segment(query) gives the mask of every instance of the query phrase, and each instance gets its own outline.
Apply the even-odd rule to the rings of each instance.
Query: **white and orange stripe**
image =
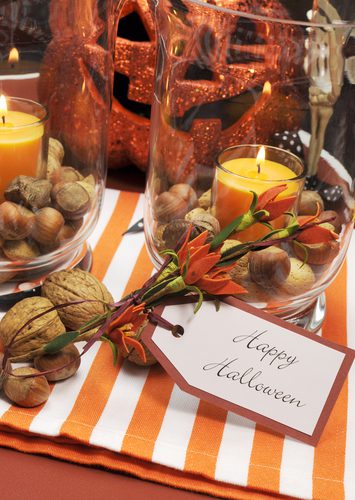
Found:
[[[47,454],[80,463],[98,465],[135,474],[141,477],[226,498],[247,499],[285,498],[353,500],[355,495],[355,366],[341,393],[319,444],[316,448],[271,432],[237,415],[215,407],[181,391],[158,365],[146,370],[121,361],[117,366],[112,366],[112,356],[108,346],[97,343],[83,358],[80,370],[70,381],[55,385],[46,404],[40,408],[22,409],[11,406],[5,399],[0,399],[0,444],[31,452]],[[143,233],[121,236],[127,228],[142,216],[143,195],[107,190],[100,221],[90,239],[94,254],[93,273],[107,285],[116,299],[141,285],[151,274],[153,268],[144,245]],[[349,259],[337,279],[327,290],[328,315],[322,331],[324,337],[355,348],[355,309],[347,306],[346,298],[353,294],[355,279],[355,259]],[[355,255],[355,241],[350,247],[350,255]]]

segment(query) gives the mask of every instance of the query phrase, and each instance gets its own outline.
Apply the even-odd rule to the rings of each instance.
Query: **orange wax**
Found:
[[[0,116],[0,201],[3,201],[3,194],[6,187],[13,178],[20,175],[36,176],[41,165],[41,153],[42,139],[44,132],[44,126],[39,122],[39,118],[33,115],[17,111],[6,111],[5,120],[5,124],[3,124]]]
[[[214,197],[215,215],[223,228],[231,222],[235,218],[245,213],[249,210],[252,200],[252,191],[259,195],[268,189],[281,184],[287,184],[287,189],[279,195],[279,199],[285,198],[296,194],[300,188],[300,183],[290,180],[296,177],[296,174],[289,168],[279,163],[268,160],[264,160],[260,162],[260,172],[258,172],[257,163],[255,158],[239,158],[225,161],[222,166],[229,172],[217,168],[216,177],[214,187]],[[268,233],[269,229],[258,222],[246,230],[236,234],[235,238],[241,241],[249,241],[257,239]],[[284,218],[283,215],[271,223],[275,228],[282,227]]]

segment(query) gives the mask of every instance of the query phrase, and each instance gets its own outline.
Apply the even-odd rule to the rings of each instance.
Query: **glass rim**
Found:
[[[47,107],[37,102],[30,99],[23,98],[17,97],[13,97],[5,96],[7,102],[14,102],[26,103],[30,104],[39,109],[43,110],[44,116],[36,121],[27,124],[19,125],[13,125],[10,129],[2,130],[0,125],[0,131],[3,132],[8,133],[15,130],[20,130],[36,126],[42,125],[48,120],[49,116],[49,112]],[[29,114],[31,114],[25,111],[17,111],[22,112]],[[12,111],[12,110],[8,108],[8,111]]]
[[[243,17],[257,21],[295,25],[307,28],[331,28],[335,29],[348,28],[355,28],[355,20],[335,20],[334,22],[320,23],[309,21],[305,21],[282,18],[278,18],[245,12],[235,9],[235,10],[230,8],[218,6],[201,0],[186,0],[187,3],[191,3],[206,8],[210,8],[214,10]]]
[[[278,147],[260,144],[243,144],[241,145],[231,146],[222,150],[216,155],[215,159],[215,163],[218,169],[219,169],[225,173],[245,180],[253,180],[265,183],[286,182],[296,182],[306,177],[306,170],[303,162],[298,156],[291,152]],[[287,155],[295,160],[302,168],[302,173],[292,178],[274,179],[256,179],[233,172],[224,166],[220,161],[220,156],[224,153],[229,151],[236,150],[242,148],[260,148],[264,146],[265,150],[271,149],[275,151],[282,151],[282,153]],[[235,158],[230,158],[230,160],[237,159]]]

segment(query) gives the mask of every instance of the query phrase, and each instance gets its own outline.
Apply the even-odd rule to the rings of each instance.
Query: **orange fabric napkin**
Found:
[[[0,399],[0,444],[27,452],[44,454],[79,463],[104,466],[113,470],[129,472],[139,477],[183,488],[234,499],[298,498],[317,499],[351,499],[355,497],[355,370],[351,371],[348,381],[343,388],[319,444],[315,448],[271,432],[252,422],[182,392],[158,365],[149,369],[136,367],[126,362],[113,366],[111,352],[106,344],[97,343],[83,358],[80,370],[72,379],[55,385],[46,404],[38,408],[28,409],[13,407],[6,399]],[[122,236],[123,232],[142,216],[143,197],[139,194],[107,190],[101,219],[91,238],[94,255],[93,273],[106,284],[116,299],[141,285],[151,274],[152,266],[144,246],[143,233]],[[355,259],[348,259],[348,263],[327,291],[328,313],[321,334],[338,343],[355,346],[355,312],[347,304],[347,296],[352,298],[355,285]],[[355,243],[349,252],[355,252]]]

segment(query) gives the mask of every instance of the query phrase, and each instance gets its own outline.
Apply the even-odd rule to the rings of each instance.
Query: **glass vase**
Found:
[[[223,0],[210,4],[194,0],[154,0],[152,7],[157,29],[157,53],[156,77],[151,119],[150,164],[146,193],[145,220],[146,243],[153,262],[158,266],[163,260],[162,251],[175,245],[190,222],[200,231],[206,229],[213,235],[225,226],[250,191],[255,191],[255,170],[250,174],[242,167],[244,180],[233,177],[234,191],[223,201],[223,192],[218,193],[218,172],[226,168],[226,154],[230,160],[238,148],[244,150],[242,158],[253,158],[255,169],[258,148],[262,147],[279,149],[278,162],[285,165],[287,154],[293,154],[303,165],[303,173],[295,191],[297,201],[292,209],[296,216],[319,214],[327,228],[337,233],[337,240],[331,243],[302,245],[289,241],[278,244],[288,260],[288,270],[282,279],[270,279],[270,269],[261,270],[261,279],[254,276],[250,262],[251,251],[241,259],[232,273],[233,279],[245,287],[248,293],[240,298],[271,313],[315,331],[321,326],[325,309],[323,292],[338,272],[346,254],[353,228],[354,192],[354,115],[353,106],[355,91],[352,58],[355,11],[353,1],[342,2],[341,8],[335,2],[319,1],[312,8],[309,2],[301,2],[289,9],[286,1],[270,0],[266,2]],[[285,177],[276,177],[280,184],[292,182]],[[230,238],[238,240],[241,235],[237,233]],[[249,241],[256,238],[248,234]]]
[[[0,268],[0,300],[19,298],[21,293],[37,287],[49,272],[64,267],[72,267],[80,263],[87,268],[91,265],[86,241],[95,226],[101,209],[106,173],[108,122],[111,101],[114,33],[114,0],[18,0],[1,3],[0,8],[0,192],[0,235],[1,245]]]

